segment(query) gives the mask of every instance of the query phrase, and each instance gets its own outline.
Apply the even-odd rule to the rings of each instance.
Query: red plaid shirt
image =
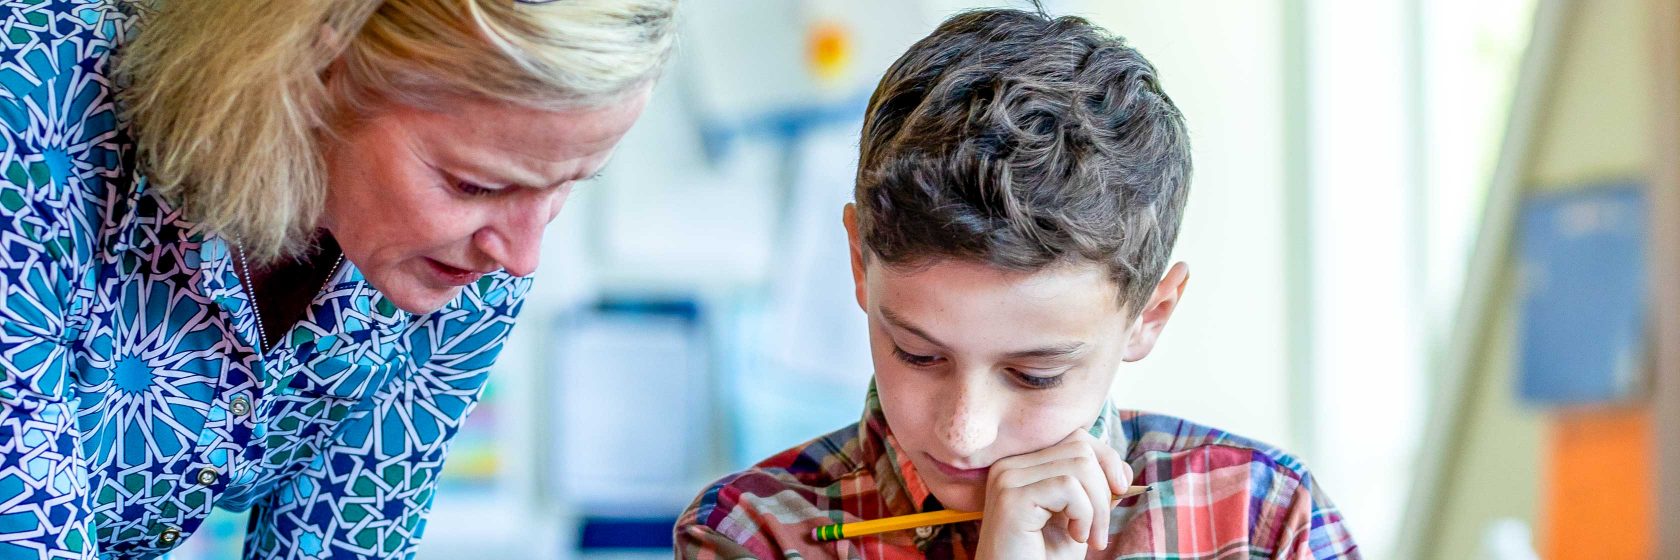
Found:
[[[1357,558],[1361,557],[1339,514],[1299,460],[1272,447],[1172,417],[1106,408],[1091,432],[1120,450],[1137,475],[1133,485],[1151,485],[1153,492],[1123,501],[1111,514],[1111,546],[1103,551],[1092,549],[1090,558],[1173,558],[1182,560],[1228,558]],[[871,387],[863,421],[777,454],[745,471],[726,476],[702,493],[681,517],[674,531],[679,558],[895,559],[899,558],[972,559],[978,540],[978,521],[822,543],[811,540],[812,528],[834,523],[860,521],[940,509],[906,457],[902,457]]]

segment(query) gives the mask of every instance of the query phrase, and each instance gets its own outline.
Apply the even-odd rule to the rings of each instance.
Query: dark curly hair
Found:
[[[1192,166],[1188,133],[1182,115],[1161,88],[1154,67],[1125,41],[1082,19],[1007,9],[988,9],[956,14],[892,64],[871,96],[863,128],[855,195],[861,239],[869,254],[893,266],[921,266],[946,258],[974,260],[1013,270],[1036,271],[1058,263],[1093,262],[1105,265],[1119,288],[1119,303],[1135,316],[1166,268],[1184,209]]]

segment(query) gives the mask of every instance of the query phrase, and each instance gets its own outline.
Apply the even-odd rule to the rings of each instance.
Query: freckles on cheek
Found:
[[[1078,430],[1086,428],[1095,418],[1078,412],[1082,407],[1070,403],[1063,404],[1017,408],[1018,412],[1007,424],[1019,449],[1014,450],[1019,453],[1032,452],[1052,445]]]

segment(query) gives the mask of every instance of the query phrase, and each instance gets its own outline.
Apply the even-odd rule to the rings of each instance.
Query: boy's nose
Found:
[[[949,405],[938,432],[945,445],[955,458],[969,457],[990,446],[996,438],[998,421],[997,415],[985,398],[980,393],[981,388],[969,386],[973,382],[964,382],[947,401]],[[969,468],[975,465],[961,465]]]

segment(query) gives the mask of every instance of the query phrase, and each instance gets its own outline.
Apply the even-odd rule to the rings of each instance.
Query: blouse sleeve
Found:
[[[87,466],[80,454],[73,396],[74,374],[69,348],[80,336],[76,319],[84,302],[109,185],[124,181],[123,142],[106,72],[111,48],[125,28],[126,17],[111,1],[79,4],[0,5],[0,558],[92,558],[96,547],[87,504]]]

